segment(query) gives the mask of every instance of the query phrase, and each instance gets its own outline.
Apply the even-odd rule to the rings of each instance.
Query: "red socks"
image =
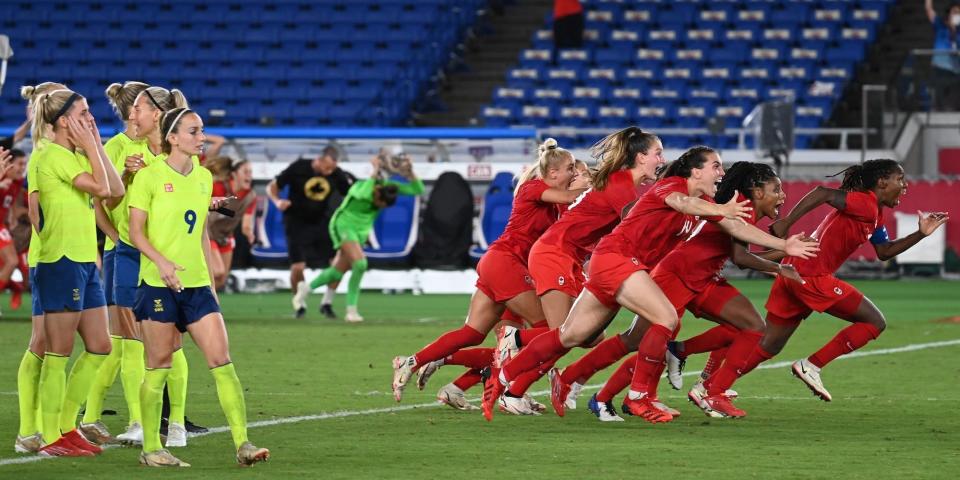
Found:
[[[481,369],[493,364],[493,358],[496,348],[484,347],[482,348],[472,348],[462,349],[444,358],[444,365],[459,365],[474,369]]]
[[[649,388],[649,382],[654,372],[662,368],[665,362],[665,354],[667,343],[672,335],[672,331],[665,326],[654,324],[648,328],[641,341],[638,348],[637,362],[630,388],[636,392],[647,392]]]
[[[739,332],[736,328],[728,325],[719,325],[704,332],[683,342],[683,348],[681,354],[684,358],[690,355],[716,350],[728,346]]]
[[[530,327],[531,329],[538,328],[549,328],[549,324],[545,319],[531,324]]]
[[[569,384],[576,382],[585,382],[597,372],[607,368],[627,355],[629,351],[619,335],[616,335],[603,341],[582,357],[565,368],[561,374],[561,378],[564,383]]]
[[[758,348],[763,336],[762,332],[745,330],[739,333],[730,347],[727,356],[722,365],[705,383],[709,395],[721,394],[731,387],[740,375],[745,373],[744,369],[748,365],[750,358]]]
[[[466,325],[459,329],[445,333],[432,343],[425,347],[414,355],[415,362],[414,366],[418,367],[430,362],[446,357],[463,348],[480,344],[484,340],[485,335]]]
[[[563,346],[560,340],[560,329],[554,329],[549,332],[537,337],[504,366],[502,370],[503,376],[506,380],[511,381],[518,378],[522,373],[537,369],[541,364],[558,359],[567,353],[569,349]]]
[[[701,378],[706,379],[720,367],[724,360],[728,351],[728,347],[724,347],[711,352],[709,357],[701,373]]]
[[[630,385],[634,372],[634,368],[637,362],[638,355],[634,355],[621,364],[603,386],[597,395],[598,402],[607,402],[612,401],[615,396]]]
[[[532,328],[523,329],[519,330],[519,334],[520,346],[522,347],[527,345],[531,342],[537,337],[550,331],[550,327],[530,327]]]
[[[543,377],[554,365],[557,359],[555,359],[540,365],[537,369],[526,371],[511,382],[510,386],[507,391],[512,395],[517,397],[521,397],[526,393],[530,386]]]
[[[463,391],[466,391],[473,386],[481,382],[482,379],[480,370],[475,369],[468,370],[455,380],[452,383]]]
[[[814,365],[821,368],[838,357],[844,354],[849,353],[862,347],[880,335],[880,331],[874,326],[868,323],[855,323],[840,331],[837,335],[819,350],[807,359]]]

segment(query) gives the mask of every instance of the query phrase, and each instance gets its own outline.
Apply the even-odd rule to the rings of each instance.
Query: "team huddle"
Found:
[[[164,448],[187,446],[184,412],[187,387],[187,362],[182,350],[182,334],[188,331],[206,359],[233,438],[238,464],[249,465],[269,459],[270,451],[253,445],[248,439],[243,390],[230,357],[225,326],[213,284],[211,241],[206,227],[209,211],[233,212],[224,209],[235,197],[214,197],[214,191],[233,191],[229,186],[218,185],[209,169],[199,166],[205,139],[202,118],[189,108],[182,92],[136,82],[110,85],[105,94],[126,128],[103,145],[85,98],[61,84],[50,82],[21,89],[32,116],[33,149],[27,166],[28,208],[32,230],[28,258],[33,304],[33,333],[17,374],[21,424],[15,445],[16,452],[75,457],[98,455],[109,441],[142,446],[139,462],[149,466],[189,466]],[[127,431],[113,438],[100,419],[103,398],[119,372],[130,417]],[[84,347],[67,376],[66,368],[78,332]],[[161,412],[165,387],[169,392],[169,415],[161,439]],[[100,269],[97,240],[98,226],[107,236]],[[76,419],[83,404],[87,406],[79,426]]]
[[[620,414],[636,416],[652,423],[668,422],[682,414],[658,399],[658,383],[665,370],[672,388],[682,389],[682,370],[689,355],[710,352],[710,359],[687,397],[709,417],[740,418],[747,413],[733,404],[735,381],[778,353],[796,329],[815,310],[851,322],[818,351],[792,365],[793,374],[823,401],[832,400],[819,375],[827,363],[876,339],[886,326],[881,311],[855,287],[833,276],[845,259],[865,242],[871,243],[882,261],[892,258],[931,234],[949,219],[944,212],[920,213],[918,231],[895,240],[888,237],[883,209],[896,207],[907,188],[903,170],[895,160],[870,160],[843,170],[840,189],[818,187],[804,196],[787,216],[779,218],[785,195],[776,172],[766,164],[739,161],[725,170],[717,150],[700,146],[691,148],[674,161],[665,165],[661,141],[654,134],[632,126],[608,136],[593,147],[597,168],[588,170],[550,138],[541,146],[538,160],[519,180],[508,225],[477,265],[478,280],[464,327],[445,333],[413,355],[394,358],[393,393],[398,403],[415,373],[420,390],[442,365],[461,365],[468,370],[438,392],[438,400],[460,410],[478,410],[466,400],[464,391],[483,381],[482,414],[491,421],[496,409],[515,415],[539,415],[547,408],[526,394],[531,384],[549,374],[552,406],[559,417],[575,407],[582,386],[594,375],[629,355],[588,403],[588,408],[600,421],[624,421]],[[726,261],[775,276],[763,316],[720,272]],[[802,216],[824,203],[834,208],[809,237],[802,233],[788,236],[791,226]],[[683,310],[719,325],[688,340],[677,341]],[[636,315],[625,332],[604,339],[604,331],[622,306]],[[561,370],[555,364],[574,347],[590,348],[587,354]],[[501,320],[496,348],[475,348]],[[755,226],[762,218],[773,220],[768,234]],[[619,414],[612,399],[626,388]],[[641,196],[637,187],[651,185]],[[752,252],[750,245],[766,249]]]

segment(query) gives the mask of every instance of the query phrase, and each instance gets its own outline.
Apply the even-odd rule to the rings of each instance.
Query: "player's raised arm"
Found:
[[[895,240],[889,240],[886,228],[880,227],[876,229],[870,240],[880,260],[885,261],[891,259],[915,245],[924,238],[932,234],[941,226],[949,220],[949,216],[947,212],[929,212],[925,213],[918,211],[918,230],[908,235]]]

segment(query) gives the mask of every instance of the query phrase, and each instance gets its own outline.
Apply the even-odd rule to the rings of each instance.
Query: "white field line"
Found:
[[[250,422],[248,429],[331,419],[399,412],[422,408],[436,408],[444,405],[436,402],[352,411],[343,411],[288,417]],[[854,352],[837,358],[841,360],[879,355],[885,355],[960,345],[960,339],[953,340],[907,345],[899,347]],[[9,458],[0,460],[0,466],[31,463],[58,457],[25,456],[17,458]],[[762,364],[757,369],[773,369],[786,367],[792,365],[792,360]],[[190,438],[220,433],[229,432],[229,426],[211,427],[208,432],[200,434],[191,434]],[[583,390],[595,390],[601,388],[602,384],[584,386]],[[548,395],[549,391],[530,392],[530,394],[536,396]],[[698,376],[700,371],[684,372],[683,376]],[[744,397],[751,398],[793,399],[789,397]],[[116,445],[106,445],[106,449],[118,447]],[[805,397],[809,399],[814,397]]]

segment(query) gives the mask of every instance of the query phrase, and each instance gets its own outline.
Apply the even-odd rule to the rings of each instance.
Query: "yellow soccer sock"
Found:
[[[210,370],[215,380],[219,400],[223,411],[226,417],[236,448],[240,447],[247,439],[247,431],[246,410],[242,387],[236,374],[234,366],[230,363]]]
[[[143,447],[143,452],[152,452],[163,448],[161,442],[159,433],[162,404],[163,388],[171,368],[145,369],[144,379],[140,389],[142,411]]]
[[[101,366],[107,358],[108,354],[95,354],[84,351],[74,364],[67,380],[60,417],[60,432],[68,432],[76,428],[77,416],[82,405],[90,392],[93,383]]]
[[[187,393],[188,377],[188,365],[182,347],[173,353],[171,370],[167,380],[170,408],[168,422],[184,425],[185,405]]]
[[[123,339],[123,352],[121,362],[121,380],[128,409],[128,424],[142,423],[140,391],[144,378],[145,368],[143,343],[135,339]]]
[[[44,358],[40,376],[39,395],[42,412],[42,422],[41,427],[44,443],[49,444],[54,442],[61,436],[60,427],[60,417],[66,381],[66,368],[69,357],[46,351]]]
[[[115,381],[120,368],[122,352],[122,337],[116,336],[111,336],[112,351],[103,362],[95,377],[86,400],[86,407],[82,422],[85,423],[92,423],[100,421],[104,399],[108,391]]]
[[[20,420],[19,436],[24,437],[35,434],[39,431],[37,421],[38,395],[41,371],[43,360],[28,349],[22,359],[18,371],[17,380]]]

